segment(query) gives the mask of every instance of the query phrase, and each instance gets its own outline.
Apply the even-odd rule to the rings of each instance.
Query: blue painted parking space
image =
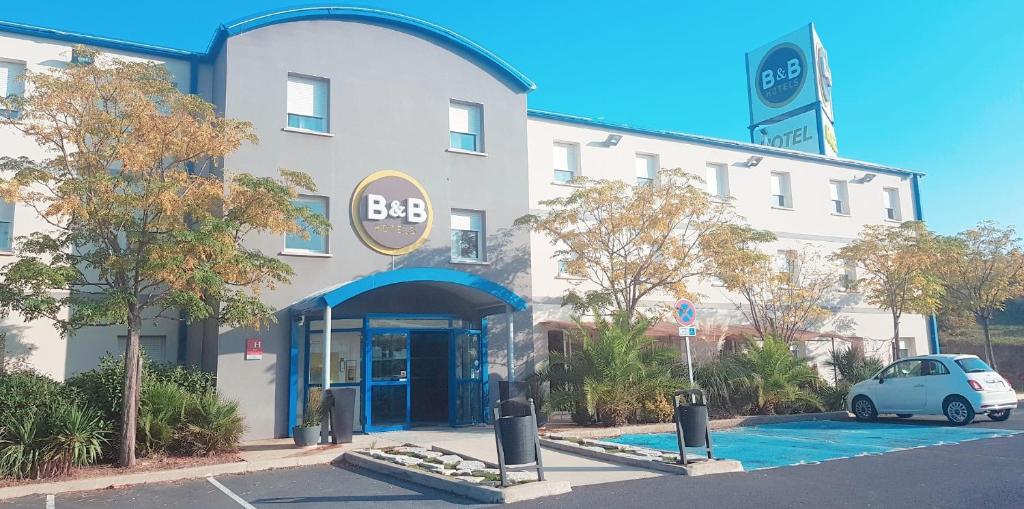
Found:
[[[958,443],[975,440],[1009,436],[1023,432],[1014,430],[881,422],[867,423],[851,421],[805,421],[742,427],[711,433],[716,457],[741,461],[747,471],[803,464],[917,448]],[[676,436],[672,433],[624,435],[607,440],[620,444],[645,447],[672,452],[677,450]],[[702,450],[694,448],[693,453],[699,454]]]

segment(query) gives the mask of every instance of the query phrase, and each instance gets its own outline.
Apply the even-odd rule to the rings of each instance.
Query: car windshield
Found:
[[[966,373],[975,373],[993,371],[982,359],[975,357],[970,357],[968,358],[957,359],[956,362]]]

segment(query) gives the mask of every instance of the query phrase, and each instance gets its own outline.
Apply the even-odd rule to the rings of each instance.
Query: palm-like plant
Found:
[[[756,395],[753,406],[755,411],[762,414],[772,414],[800,407],[822,408],[821,402],[812,389],[818,377],[805,360],[792,354],[787,343],[767,336],[762,343],[751,342],[745,352],[733,358],[738,375],[734,382],[744,384]]]
[[[667,397],[685,384],[672,376],[671,369],[676,357],[671,351],[657,346],[654,340],[644,336],[650,322],[642,318],[631,320],[624,312],[613,316],[610,320],[598,319],[595,337],[591,339],[580,324],[579,331],[583,336],[583,349],[569,358],[558,355],[553,356],[551,363],[564,365],[559,375],[551,377],[552,385],[551,406],[573,412],[577,420],[584,411],[591,416],[596,416],[607,425],[618,426],[626,423],[637,414],[645,402]]]
[[[865,354],[863,348],[858,345],[851,345],[848,349],[840,350],[833,349],[830,354],[830,358],[826,361],[826,365],[835,370],[840,381],[849,384],[854,384],[872,377],[884,367],[880,359]]]

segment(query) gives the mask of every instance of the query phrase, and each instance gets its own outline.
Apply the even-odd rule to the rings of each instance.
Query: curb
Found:
[[[193,467],[90,478],[20,485],[0,488],[0,501],[10,499],[41,494],[56,494],[80,491],[88,491],[137,485],[199,479],[209,476],[244,473],[331,463],[342,455],[344,451],[330,451],[324,453],[300,457],[250,461],[242,461]]]
[[[741,472],[745,471],[739,461],[731,460],[693,461],[687,466],[659,461],[647,461],[601,452],[594,451],[542,437],[540,441],[543,447],[557,450],[567,453],[587,457],[609,463],[618,464],[679,475],[694,476],[722,473]],[[687,458],[691,457],[688,453]]]
[[[812,413],[785,415],[762,415],[710,420],[708,426],[710,430],[715,431],[737,427],[790,422],[825,420],[842,420],[850,418],[846,411],[831,412]],[[548,429],[547,433],[552,435],[569,436],[581,438],[599,438],[630,434],[669,433],[675,433],[675,423],[663,423],[632,425],[604,428],[592,428],[572,427]]]
[[[485,503],[504,504],[569,493],[571,489],[569,482],[559,481],[537,481],[501,488],[471,484],[464,481],[453,480],[445,476],[425,471],[419,471],[366,456],[358,453],[347,452],[341,457],[344,461],[354,466],[442,491]]]

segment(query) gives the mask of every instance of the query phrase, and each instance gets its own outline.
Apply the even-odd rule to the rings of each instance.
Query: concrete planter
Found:
[[[293,429],[293,438],[296,446],[303,447],[310,447],[318,445],[320,441],[320,436],[321,426],[310,427],[296,426]]]

